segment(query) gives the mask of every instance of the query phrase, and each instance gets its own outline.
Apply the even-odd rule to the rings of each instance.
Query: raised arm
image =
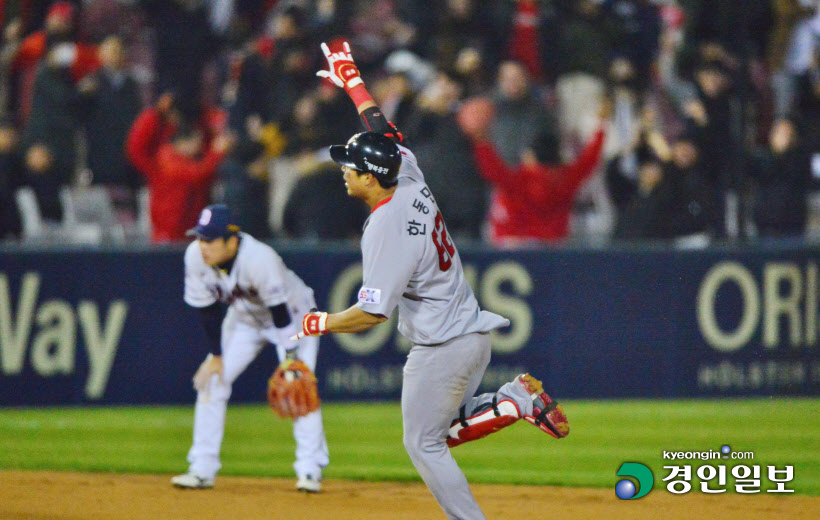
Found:
[[[317,71],[317,76],[327,79],[339,87],[344,89],[354,103],[359,114],[365,131],[379,132],[399,142],[403,141],[403,136],[394,125],[385,118],[381,110],[365,87],[359,71],[352,57],[350,47],[347,42],[342,42],[342,48],[331,50],[326,43],[322,43],[321,47],[328,63],[328,70]]]
[[[129,132],[125,145],[126,153],[131,163],[139,172],[148,177],[155,175],[156,171],[156,155],[159,144],[159,136],[162,123],[162,115],[158,109],[151,107],[144,110],[134,122]]]

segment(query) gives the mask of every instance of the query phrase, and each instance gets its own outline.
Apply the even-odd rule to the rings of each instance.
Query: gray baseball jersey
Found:
[[[509,321],[501,316],[482,310],[465,278],[457,249],[449,236],[442,216],[411,151],[399,145],[403,157],[398,177],[398,186],[392,198],[376,206],[367,220],[361,242],[363,262],[363,285],[359,292],[357,306],[365,312],[390,316],[395,306],[399,308],[398,330],[415,345],[436,345],[469,333],[482,332],[509,325]]]
[[[227,273],[205,264],[196,240],[188,246],[185,256],[185,278],[184,301],[194,307],[204,307],[220,301],[231,305],[230,312],[235,313],[236,319],[249,325],[265,329],[273,326],[269,308],[286,302],[290,309],[303,309],[305,300],[313,300],[313,292],[297,275],[287,268],[279,255],[269,246],[244,233],[240,233],[241,241],[231,272]]]

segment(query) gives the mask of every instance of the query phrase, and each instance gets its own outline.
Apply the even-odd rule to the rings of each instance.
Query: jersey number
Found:
[[[433,241],[438,253],[440,271],[447,271],[452,265],[452,259],[455,254],[455,248],[450,238],[447,233],[446,227],[442,215],[438,212],[435,218],[435,225],[432,234]]]

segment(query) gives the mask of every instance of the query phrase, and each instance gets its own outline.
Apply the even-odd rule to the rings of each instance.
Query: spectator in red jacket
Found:
[[[185,240],[185,231],[194,226],[202,209],[210,203],[210,193],[217,167],[233,143],[233,139],[223,133],[209,140],[203,128],[178,122],[178,116],[172,108],[172,98],[164,94],[155,106],[147,108],[137,119],[131,129],[126,144],[127,155],[132,163],[147,179],[150,195],[150,209],[152,228],[152,242],[163,242]]]
[[[492,198],[489,215],[490,241],[497,245],[513,245],[526,242],[554,242],[567,238],[569,231],[569,219],[577,192],[599,163],[604,139],[603,124],[574,161],[569,165],[557,164],[558,144],[557,137],[543,134],[534,144],[535,150],[526,150],[519,165],[511,166],[504,162],[488,139],[488,130],[493,117],[492,103],[485,99],[475,99],[465,103],[459,114],[459,122],[463,130],[473,141],[473,152],[479,172],[495,188]]]

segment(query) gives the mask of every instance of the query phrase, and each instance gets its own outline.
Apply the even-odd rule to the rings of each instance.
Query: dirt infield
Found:
[[[444,515],[422,484],[370,483],[330,480],[325,482],[325,491],[317,495],[304,495],[293,490],[293,480],[219,477],[216,489],[204,491],[182,491],[171,488],[168,476],[0,471],[0,519],[5,520],[208,520],[249,519],[278,520],[302,519],[313,520],[396,520],[443,519]],[[820,516],[820,497],[757,495],[753,496],[688,494],[677,496],[664,492],[655,492],[637,501],[621,501],[609,490],[522,486],[473,485],[474,493],[489,519],[542,518],[580,519],[627,518],[638,520],[716,518],[723,520],[796,519],[817,520]]]

